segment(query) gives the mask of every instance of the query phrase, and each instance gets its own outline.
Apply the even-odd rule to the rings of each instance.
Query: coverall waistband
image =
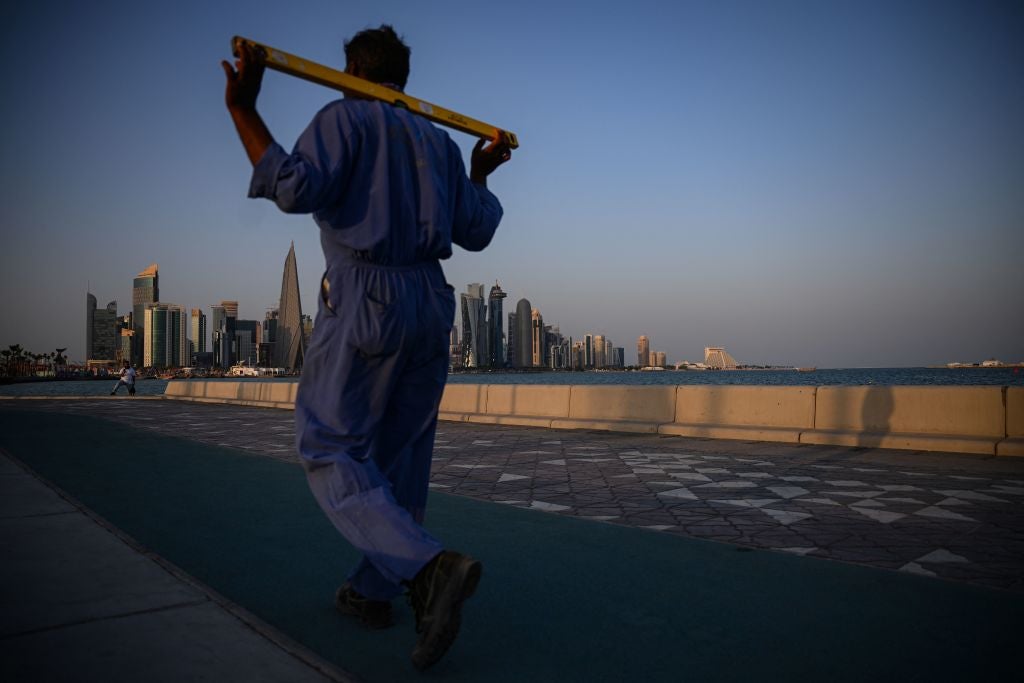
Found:
[[[381,264],[370,261],[367,253],[353,250],[346,252],[335,252],[332,263],[324,273],[321,282],[321,297],[328,308],[333,312],[335,308],[331,305],[329,296],[331,287],[329,274],[333,267],[376,270],[399,273],[424,271],[435,277],[439,276],[442,283],[446,281],[439,260],[431,259],[410,264],[398,265]]]
[[[369,252],[354,250],[343,251],[339,250],[332,254],[331,262],[338,265],[364,267],[392,271],[407,271],[423,269],[434,267],[439,268],[440,264],[437,258],[432,258],[408,264],[383,264],[372,260],[372,256]]]

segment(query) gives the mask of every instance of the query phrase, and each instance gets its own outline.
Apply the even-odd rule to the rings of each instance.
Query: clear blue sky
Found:
[[[6,10],[0,52],[5,104],[0,111],[1,347],[17,342],[37,352],[68,346],[71,359],[84,358],[86,290],[129,311],[132,276],[152,262],[160,263],[161,300],[193,307],[237,298],[241,317],[260,319],[277,298],[288,243],[295,241],[304,310],[314,312],[316,283],[324,264],[312,219],[282,215],[268,202],[245,199],[250,168],[223,106],[222,60],[235,33],[341,68],[343,40],[365,27],[391,22],[413,47],[409,93],[517,132],[523,146],[490,182],[505,206],[505,218],[490,249],[477,255],[459,250],[444,266],[454,287],[499,279],[512,305],[523,295],[565,334],[604,333],[632,357],[640,333],[672,360],[700,360],[705,345],[724,345],[739,361],[836,367],[1024,359],[1024,7],[1018,2],[632,2],[628,3],[313,1],[16,3]],[[289,149],[314,112],[336,94],[315,85],[269,72],[259,105],[276,139]],[[453,133],[466,153],[473,139]]]

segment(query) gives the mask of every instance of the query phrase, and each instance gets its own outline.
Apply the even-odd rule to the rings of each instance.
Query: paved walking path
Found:
[[[437,439],[431,486],[436,490],[488,501],[751,547],[777,550],[1024,592],[1024,458],[735,441],[442,422]],[[239,448],[255,454],[295,462],[293,413],[279,410],[165,401],[81,401],[32,401],[32,407],[103,417],[209,444]]]
[[[177,682],[189,680],[323,683],[352,680],[348,675],[265,626],[262,622],[220,598],[161,559],[131,544],[112,529],[24,469],[20,463],[0,453],[0,544],[4,549],[0,572],[0,679],[6,681],[158,681]]]
[[[485,562],[485,583],[467,608],[466,625],[453,652],[425,677],[456,681],[739,680],[753,677],[864,680],[1002,678],[1015,669],[1016,628],[1024,612],[1021,584],[1024,460],[958,456],[443,423],[439,433],[428,524],[454,547],[470,550]],[[397,603],[399,624],[388,632],[365,632],[333,612],[329,597],[353,558],[312,502],[292,450],[292,414],[283,410],[126,400],[0,401],[0,445],[136,541],[128,546],[86,514],[8,463],[3,470],[2,542],[15,551],[2,570],[4,628],[0,635],[0,679],[83,680],[67,671],[105,672],[104,680],[181,679],[172,665],[201,670],[213,680],[313,680],[345,670],[367,681],[419,680],[406,659],[412,641],[411,614]],[[188,616],[198,611],[209,613],[207,623]],[[281,673],[273,667],[287,665],[302,673]],[[761,548],[788,552],[735,552]],[[188,573],[168,572],[168,562]]]

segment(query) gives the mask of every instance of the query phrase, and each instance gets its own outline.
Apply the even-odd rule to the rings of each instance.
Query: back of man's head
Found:
[[[350,40],[346,42],[344,48],[348,67],[361,77],[374,82],[392,84],[404,89],[409,73],[410,48],[405,44],[390,25],[383,24],[377,29],[367,29],[358,33]]]

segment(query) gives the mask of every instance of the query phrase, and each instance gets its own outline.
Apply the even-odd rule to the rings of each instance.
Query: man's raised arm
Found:
[[[256,100],[259,93],[265,68],[265,57],[261,51],[257,51],[243,41],[238,44],[238,53],[234,68],[226,61],[221,61],[226,77],[225,102],[249,159],[253,166],[257,164],[269,146],[274,143],[274,139],[256,109]]]

